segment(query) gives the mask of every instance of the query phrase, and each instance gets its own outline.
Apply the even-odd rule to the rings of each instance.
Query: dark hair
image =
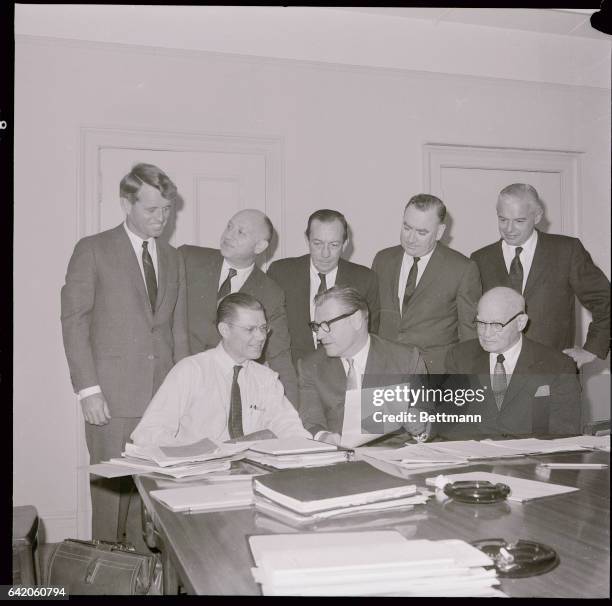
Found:
[[[522,199],[529,198],[535,203],[540,210],[544,210],[543,204],[536,189],[532,186],[528,184],[519,183],[515,183],[507,186],[502,189],[499,194],[498,199],[504,197],[513,197]]]
[[[367,302],[360,292],[354,288],[343,286],[335,286],[315,296],[315,305],[319,305],[331,299],[338,301],[346,310],[346,313],[359,310],[364,312],[366,319],[369,314]]]
[[[137,202],[138,197],[138,193],[144,182],[145,183],[159,190],[162,196],[169,201],[174,201],[177,195],[177,189],[175,185],[167,175],[160,169],[154,165],[143,163],[138,163],[132,167],[131,171],[121,180],[119,188],[120,197],[127,199],[131,203]]]
[[[406,205],[404,213],[409,206],[413,206],[419,210],[426,211],[434,207],[441,223],[444,221],[446,214],[446,208],[444,203],[438,197],[428,194],[418,194],[413,196],[412,196]]]
[[[248,309],[256,311],[261,311],[265,313],[264,307],[260,301],[251,295],[243,292],[236,292],[226,295],[219,303],[217,309],[216,321],[217,325],[222,322],[227,322],[235,318],[238,309]]]
[[[348,234],[348,224],[343,214],[335,210],[327,209],[320,209],[311,214],[308,220],[307,228],[305,232],[306,237],[309,238],[312,221],[317,220],[321,222],[326,222],[328,223],[337,220],[342,224],[343,230],[343,242],[347,240]]]

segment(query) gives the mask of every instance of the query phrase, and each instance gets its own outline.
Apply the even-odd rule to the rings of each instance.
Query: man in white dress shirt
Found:
[[[315,297],[315,319],[310,325],[323,346],[298,362],[299,411],[304,425],[316,439],[336,444],[340,442],[344,419],[346,392],[352,389],[362,389],[389,385],[384,381],[406,382],[416,375],[425,375],[427,371],[421,355],[415,347],[388,341],[368,332],[368,307],[365,299],[356,289],[336,286]],[[405,424],[406,429],[414,434],[422,434],[426,428],[424,423]]]
[[[228,295],[221,300],[217,312],[217,325],[222,341],[214,348],[185,358],[171,370],[150,404],[130,438],[137,444],[175,445],[192,443],[207,437],[217,442],[236,440],[266,430],[281,438],[310,436],[303,426],[295,409],[285,396],[283,387],[276,372],[265,366],[255,362],[261,355],[269,329],[261,303],[249,294],[239,292]]]

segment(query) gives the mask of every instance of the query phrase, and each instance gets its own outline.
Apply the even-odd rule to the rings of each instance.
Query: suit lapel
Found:
[[[156,301],[156,311],[161,308],[166,291],[168,275],[168,250],[165,244],[156,239],[158,267],[158,274],[157,278],[158,286]]]
[[[502,240],[500,239],[495,245],[494,252],[489,258],[494,274],[497,278],[497,282],[502,286],[510,287],[509,275],[505,263],[502,250]]]
[[[408,303],[408,311],[423,294],[427,290],[428,286],[443,275],[444,271],[444,260],[445,252],[442,245],[438,242],[427,265],[417,285],[415,290]]]
[[[394,252],[390,269],[391,273],[391,280],[390,284],[391,294],[391,298],[394,308],[397,313],[401,313],[398,296],[399,290],[399,279],[404,252],[403,247],[398,246],[395,253]]]
[[[342,362],[340,358],[333,358],[328,360],[322,365],[321,380],[321,384],[331,390],[329,401],[333,409],[338,408],[339,430],[341,433],[344,419],[344,406],[346,394],[346,374]]]
[[[306,322],[310,322],[310,255],[306,255],[299,259],[298,271],[295,277],[296,299],[296,304],[298,307],[298,312],[297,317],[301,317],[306,318]],[[302,327],[300,328],[305,331],[310,329]]]
[[[528,385],[530,381],[530,377],[533,373],[533,366],[539,362],[534,358],[526,340],[524,338],[519,356],[509,384],[505,394],[502,406],[502,410],[514,400]]]
[[[149,319],[152,320],[153,316],[143,276],[132,244],[122,224],[116,228],[115,233],[116,239],[117,267],[125,266],[131,284],[135,286],[141,306],[145,311]]]
[[[534,255],[524,291],[525,298],[540,280],[546,269],[555,266],[555,260],[552,256],[551,252],[547,246],[546,235],[538,231],[538,238]]]
[[[261,281],[261,277],[264,273],[256,266],[255,266],[245,281],[240,289],[240,292],[250,293],[257,292]]]

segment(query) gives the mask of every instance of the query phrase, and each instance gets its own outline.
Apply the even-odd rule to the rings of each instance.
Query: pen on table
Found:
[[[608,467],[608,464],[590,463],[539,463],[539,466],[542,467],[554,469],[604,469]]]

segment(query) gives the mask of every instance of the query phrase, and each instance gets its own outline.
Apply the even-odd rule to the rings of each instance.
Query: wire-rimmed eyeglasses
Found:
[[[488,326],[493,332],[498,333],[511,322],[519,316],[525,313],[523,310],[512,316],[509,320],[504,323],[498,322],[485,322],[475,318],[474,322],[477,328],[484,331]]]

